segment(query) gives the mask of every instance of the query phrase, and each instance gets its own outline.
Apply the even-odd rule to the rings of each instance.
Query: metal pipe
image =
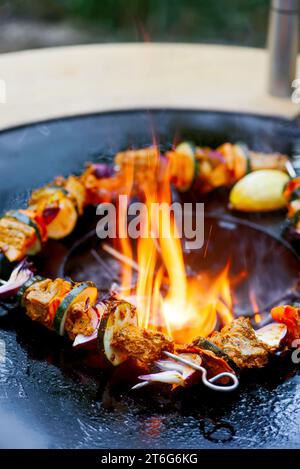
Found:
[[[268,89],[271,95],[279,97],[287,97],[291,96],[292,90],[291,86],[292,82],[296,77],[296,67],[298,48],[298,17],[300,5],[300,0],[272,0],[270,15],[270,22],[268,39],[269,59],[269,76]]]

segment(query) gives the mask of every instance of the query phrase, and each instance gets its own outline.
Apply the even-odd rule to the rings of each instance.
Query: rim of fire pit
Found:
[[[277,122],[295,125],[299,122],[299,132],[300,130],[300,112],[293,116],[279,115],[278,114],[274,115],[267,113],[257,113],[251,110],[250,112],[237,110],[220,110],[216,108],[208,108],[204,107],[195,109],[187,107],[170,106],[162,107],[157,106],[149,107],[142,106],[128,109],[118,109],[99,111],[76,113],[71,115],[52,117],[31,122],[22,123],[10,126],[4,127],[0,129],[0,135],[4,133],[4,134],[24,129],[28,127],[35,127],[55,123],[66,122],[81,119],[79,120],[104,116],[142,113],[146,114],[157,113],[184,113],[197,114],[201,113],[206,114],[213,114],[244,117],[248,117],[263,120],[269,120]]]
[[[135,403],[131,396],[125,396],[122,387],[120,399],[106,384],[105,377],[88,378],[80,369],[77,375],[66,349],[58,350],[58,340],[33,325],[15,317],[4,323],[4,334],[7,339],[12,363],[8,362],[7,376],[12,384],[6,393],[12,398],[6,400],[7,413],[3,415],[4,428],[11,415],[17,415],[16,429],[33,429],[39,432],[42,440],[34,443],[34,437],[38,434],[30,435],[31,442],[41,447],[102,447],[106,448],[119,446],[175,448],[208,447],[216,449],[222,447],[281,447],[285,445],[292,447],[299,447],[299,439],[296,432],[296,423],[283,412],[288,398],[292,416],[296,409],[294,389],[298,382],[292,378],[283,382],[288,372],[281,369],[273,376],[273,371],[267,371],[267,376],[271,375],[270,382],[261,377],[263,384],[254,381],[242,385],[240,394],[226,397],[221,403],[216,402],[215,397],[203,393],[202,404],[197,393],[187,394],[183,392],[180,398],[169,398],[160,393],[156,398],[149,393],[145,398],[137,396]],[[160,109],[119,111],[78,115],[26,124],[1,130],[0,135],[15,131],[48,123],[63,122],[100,116],[157,111],[176,113],[212,113],[269,119],[274,122],[295,126],[297,119],[293,119],[235,112],[204,110],[173,110],[169,108],[164,110]],[[233,429],[233,438],[223,442],[212,442],[202,435],[202,426],[226,421]],[[299,259],[298,255],[288,242],[251,221],[232,216],[224,215],[220,218],[253,227],[267,233],[281,243]],[[146,432],[152,418],[159,419],[162,431],[156,436]],[[14,394],[23,381],[28,398],[28,404],[24,407],[24,401],[15,399]],[[37,387],[36,382],[42,374],[44,381]],[[138,435],[132,431],[132,425],[137,425]],[[278,412],[282,409],[282,419],[278,420]],[[209,213],[210,216],[219,218],[218,214]],[[101,434],[99,434],[99,425],[103,425]],[[112,441],[111,434],[117,436]]]

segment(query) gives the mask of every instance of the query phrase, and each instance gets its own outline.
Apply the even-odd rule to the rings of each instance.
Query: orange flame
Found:
[[[160,330],[173,337],[177,343],[187,343],[198,335],[205,336],[212,332],[218,323],[222,325],[231,321],[233,317],[233,306],[229,275],[229,262],[214,280],[208,273],[202,273],[195,277],[189,279],[186,272],[181,242],[179,238],[175,219],[170,210],[171,196],[170,173],[167,161],[164,165],[159,164],[160,155],[157,146],[135,152],[127,152],[117,159],[122,162],[122,172],[125,179],[126,195],[133,195],[137,190],[141,199],[145,202],[146,216],[143,225],[143,235],[137,240],[137,281],[133,288],[132,279],[133,250],[131,240],[126,236],[118,240],[118,248],[127,262],[122,262],[121,289],[120,297],[124,298],[124,291],[130,301],[134,298],[139,316],[139,323],[141,327]],[[119,219],[121,224],[125,223],[125,207],[118,208],[122,210]],[[159,210],[152,210],[155,203],[160,203]],[[118,227],[119,231],[125,227]]]
[[[260,310],[259,306],[258,305],[254,289],[251,287],[250,286],[249,293],[249,299],[252,306],[252,308],[254,316],[254,321],[258,324],[261,322],[262,318],[259,312]]]

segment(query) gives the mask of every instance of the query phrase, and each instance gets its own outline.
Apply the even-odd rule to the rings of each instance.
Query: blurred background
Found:
[[[0,0],[0,52],[8,52],[36,48],[77,44],[116,42],[160,41],[173,42],[194,42],[226,44],[245,46],[265,47],[268,19],[269,0],[112,0]]]

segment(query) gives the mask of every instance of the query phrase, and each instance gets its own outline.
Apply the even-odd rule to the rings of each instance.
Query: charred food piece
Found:
[[[135,326],[130,326],[118,329],[114,334],[112,341],[112,345],[116,348],[123,351],[128,357],[148,365],[161,358],[163,350],[164,351],[174,352],[174,343],[170,338],[161,333],[143,329]]]
[[[295,339],[300,339],[300,308],[297,306],[283,305],[275,307],[271,310],[271,314],[274,320],[278,322],[286,325],[288,332],[287,344],[291,344]]]
[[[226,353],[235,363],[240,369],[260,368],[264,366],[268,363],[269,353],[270,350],[268,346],[260,341],[257,337],[254,330],[251,325],[249,318],[239,317],[226,326],[219,332],[213,332],[209,338],[209,340]]]

